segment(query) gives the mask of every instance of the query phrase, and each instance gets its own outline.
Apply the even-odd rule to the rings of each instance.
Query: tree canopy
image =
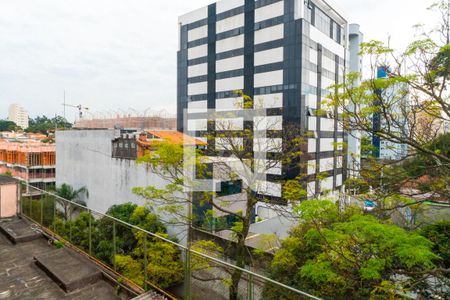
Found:
[[[49,117],[42,115],[44,116],[38,116],[34,118],[30,118],[29,123],[29,127],[24,130],[27,132],[47,134],[49,130],[53,130],[56,128],[71,128],[72,124],[67,121],[64,117],[58,116],[51,118],[47,118]]]
[[[16,131],[22,128],[18,127],[13,121],[5,120],[0,120],[0,131]]]
[[[422,278],[422,272],[434,267],[440,259],[432,250],[433,243],[415,232],[408,232],[394,225],[382,223],[373,216],[364,214],[362,210],[356,207],[349,207],[341,211],[337,205],[329,201],[308,200],[304,202],[297,208],[297,213],[302,217],[302,222],[291,230],[290,236],[282,242],[282,247],[275,255],[271,268],[272,277],[292,286],[309,292],[325,299],[385,299],[394,296],[398,293],[405,293],[415,289],[413,282]],[[266,292],[267,297],[273,299],[279,299],[275,290],[268,288]]]

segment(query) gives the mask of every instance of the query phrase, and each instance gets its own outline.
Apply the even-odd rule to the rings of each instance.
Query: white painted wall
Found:
[[[307,174],[310,175],[315,173],[316,171],[316,160],[309,160],[307,166]]]
[[[198,113],[207,112],[207,101],[205,100],[201,101],[196,101],[188,102],[188,113]]]
[[[204,19],[208,17],[208,7],[206,6],[185,14],[179,17],[179,23],[183,24],[183,25],[191,23]]]
[[[316,151],[316,139],[310,138],[308,140],[308,153],[315,153]]]
[[[284,24],[280,24],[278,25],[269,27],[259,30],[255,31],[255,44],[258,44],[266,42],[283,38],[284,34]]]
[[[218,21],[216,24],[216,34],[224,32],[237,28],[243,27],[245,18],[244,19],[244,14],[240,14]]]
[[[230,111],[239,110],[241,109],[243,104],[243,100],[241,96],[236,98],[228,98],[216,99],[216,110],[219,111]]]
[[[283,15],[284,13],[284,1],[281,1],[268,5],[255,9],[255,23],[258,22],[268,19]]]
[[[243,0],[220,0],[222,1],[218,1],[216,5],[216,13],[218,14],[244,5],[245,1]]]
[[[217,80],[216,81],[216,92],[226,91],[241,90],[244,88],[244,79],[243,75],[238,77],[234,77],[225,79]]]
[[[261,108],[277,108],[282,107],[283,103],[283,94],[281,93],[277,93],[273,94],[259,95],[254,97],[254,107],[258,109]]]
[[[334,119],[322,118],[321,119],[321,131],[334,131]]]
[[[201,57],[207,56],[208,45],[206,44],[195,47],[189,48],[188,51],[188,58],[189,60]]]
[[[255,88],[260,87],[270,86],[283,84],[283,70],[279,70],[275,71],[262,73],[258,73],[254,75],[254,84]]]
[[[188,84],[188,94],[189,96],[202,94],[206,94],[208,86],[207,81],[203,81],[205,82],[194,83]]]
[[[345,48],[323,33],[313,26],[310,26],[310,38],[314,41],[321,44],[327,49],[334,53],[335,53],[342,58],[346,57],[345,56]]]
[[[205,64],[201,64],[193,65],[188,67],[188,76],[189,78],[199,76],[206,75],[207,73],[207,63],[203,63]]]
[[[333,170],[334,163],[334,159],[332,158],[325,158],[320,160],[320,172],[328,171]]]
[[[330,190],[333,188],[333,177],[329,177],[321,181],[321,191]]]
[[[332,138],[321,138],[320,141],[320,151],[324,152],[327,151],[333,151],[334,149],[334,139]]]
[[[283,47],[278,47],[280,48],[276,48],[263,51],[255,52],[254,56],[254,60],[255,66],[263,65],[273,63],[279,62],[283,61],[283,55],[284,51]]]
[[[241,35],[235,36],[221,40],[217,41],[216,44],[216,53],[226,52],[227,51],[242,48],[244,47],[244,36],[242,33]]]
[[[216,71],[217,73],[227,71],[239,69],[243,69],[244,67],[244,56],[235,56],[237,57],[233,57],[216,61]]]
[[[189,119],[187,122],[188,131],[206,131],[207,129],[207,119]]]
[[[111,158],[112,148],[111,141],[116,135],[114,130],[72,130],[68,131],[56,131],[56,151],[58,159],[56,165],[56,184],[68,183],[76,189],[85,186],[89,192],[89,198],[85,200],[89,208],[104,213],[113,205],[129,202],[144,205],[146,200],[132,193],[132,188],[139,186],[143,187],[153,185],[162,188],[167,184],[163,179],[147,170],[144,165],[137,165],[135,161]],[[168,226],[168,233],[178,237],[182,243],[186,243],[184,236],[187,229],[185,226]],[[162,219],[168,221],[168,216],[160,215]]]
[[[208,26],[206,25],[188,31],[188,42],[196,40],[207,37],[208,33]]]

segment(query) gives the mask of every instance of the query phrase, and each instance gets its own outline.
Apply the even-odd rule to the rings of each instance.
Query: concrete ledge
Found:
[[[13,244],[32,241],[42,237],[41,233],[37,231],[32,229],[31,224],[24,220],[18,219],[12,219],[9,221],[4,221],[0,223],[0,230]]]
[[[36,264],[52,278],[64,291],[69,292],[85,287],[86,285],[93,284],[102,279],[102,273],[92,262],[78,254],[66,248],[62,248],[47,254],[36,256],[34,258]]]

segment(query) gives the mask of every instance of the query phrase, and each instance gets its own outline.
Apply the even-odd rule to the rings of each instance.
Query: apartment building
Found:
[[[29,117],[27,111],[21,106],[17,104],[13,104],[9,106],[8,119],[8,120],[13,122],[17,125],[24,129],[28,128],[29,124]]]
[[[295,126],[307,141],[302,158],[305,167],[298,171],[303,175],[302,183],[311,198],[328,191],[337,190],[342,186],[346,178],[347,157],[343,154],[341,145],[348,140],[336,117],[339,111],[331,109],[325,114],[316,114],[318,110],[324,109],[322,102],[330,92],[329,87],[336,83],[342,83],[347,66],[348,48],[348,23],[342,12],[328,1],[318,0],[222,0],[179,17],[180,42],[178,56],[178,99],[177,124],[178,130],[199,136],[215,130],[206,120],[190,119],[190,113],[209,109],[232,110],[235,103],[243,100],[235,91],[239,89],[266,108],[270,119],[283,125],[273,138],[283,139],[288,128]],[[286,166],[280,166],[267,177],[273,181],[266,183],[272,187],[269,198],[282,198],[283,190],[279,180],[295,177],[299,174],[288,174]],[[242,118],[232,121],[243,129],[244,125]],[[183,116],[187,109],[187,117]]]

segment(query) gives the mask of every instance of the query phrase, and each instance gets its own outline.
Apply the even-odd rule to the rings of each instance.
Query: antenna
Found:
[[[66,120],[66,101],[65,92],[65,88],[64,90],[63,103],[63,107],[64,111],[63,109],[64,121],[64,130],[66,126],[66,124],[65,126]]]

